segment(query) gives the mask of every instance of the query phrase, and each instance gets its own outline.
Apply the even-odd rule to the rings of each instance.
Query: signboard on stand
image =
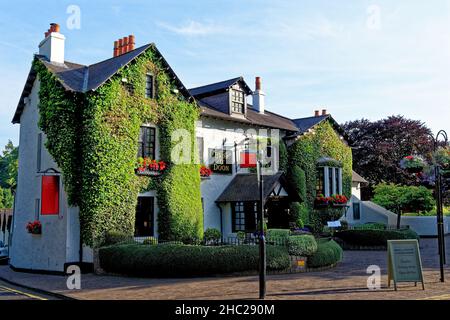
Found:
[[[416,286],[418,282],[422,282],[422,289],[425,290],[419,245],[417,240],[388,240],[388,286],[390,287],[391,280],[393,281],[395,290],[397,290],[397,283],[404,282],[414,282]]]

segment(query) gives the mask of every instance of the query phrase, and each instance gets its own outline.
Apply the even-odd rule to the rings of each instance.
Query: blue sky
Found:
[[[50,22],[59,22],[66,39],[66,60],[86,64],[94,63],[111,57],[113,40],[134,33],[138,46],[151,42],[156,44],[186,86],[192,87],[243,75],[252,88],[255,76],[262,76],[268,109],[290,117],[304,117],[312,115],[315,109],[327,108],[339,123],[364,117],[374,120],[397,113],[423,121],[434,130],[443,129],[450,130],[450,0],[425,1],[421,0],[372,1],[358,0],[336,1],[329,0],[275,1],[252,0],[202,1],[23,1],[3,1],[0,5],[0,69],[2,73],[0,80],[0,148],[10,139],[18,143],[19,126],[10,124],[33,57]],[[69,16],[67,10],[70,5],[79,6],[81,13],[80,29],[69,29],[67,23]]]

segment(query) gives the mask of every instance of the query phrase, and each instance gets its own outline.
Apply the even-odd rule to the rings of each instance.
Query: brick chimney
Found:
[[[324,116],[328,115],[327,109],[322,109],[322,116]]]
[[[261,79],[260,77],[256,77],[255,82],[255,90],[253,94],[253,109],[257,111],[262,114],[264,114],[265,108],[265,94],[262,90],[261,83]]]
[[[314,115],[315,117],[319,117],[320,115],[320,111],[319,110],[315,110]]]
[[[128,37],[124,37],[119,39],[114,42],[113,56],[116,57],[124,54],[134,50],[135,48],[135,39],[134,35],[129,35]]]
[[[60,28],[59,24],[51,23],[49,29],[45,33],[45,37],[39,45],[39,54],[45,56],[51,62],[59,63],[63,64],[65,60],[64,56],[65,52],[65,36],[60,33]]]

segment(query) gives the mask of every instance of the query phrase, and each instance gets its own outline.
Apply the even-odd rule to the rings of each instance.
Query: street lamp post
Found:
[[[261,160],[257,160],[257,173],[259,186],[260,200],[258,213],[259,235],[259,298],[264,300],[266,293],[266,247],[264,231],[264,186],[262,170],[262,165]]]
[[[443,190],[442,175],[440,165],[437,163],[435,163],[434,171],[435,177],[435,193],[437,209],[437,222],[438,244],[439,259],[440,269],[440,281],[445,283],[445,278],[444,265],[446,264],[445,243],[445,238],[443,210]],[[431,136],[433,143],[433,150],[436,155],[439,145],[439,139],[442,135],[446,147],[448,144],[448,136],[445,130],[440,130],[435,137]]]

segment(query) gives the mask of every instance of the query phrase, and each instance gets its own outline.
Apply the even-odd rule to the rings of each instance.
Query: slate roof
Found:
[[[369,182],[357,173],[354,171],[352,171],[352,182],[356,182],[366,184],[370,183]]]
[[[261,114],[253,109],[252,109],[251,105],[247,104],[247,113],[245,117],[237,117],[223,112],[216,109],[212,106],[200,100],[198,103],[200,107],[201,115],[204,116],[230,121],[238,122],[246,124],[286,130],[288,131],[297,132],[298,130],[294,123],[290,119],[269,111],[266,109],[264,114]]]
[[[36,55],[34,59],[39,59],[58,79],[64,88],[69,91],[76,92],[85,93],[89,91],[94,91],[106,82],[113,76],[123,67],[129,64],[150,48],[154,50],[158,56],[163,66],[167,71],[175,83],[182,94],[189,100],[194,100],[187,89],[179,79],[154,44],[150,43],[120,56],[111,58],[89,66],[82,65],[70,62],[66,62],[63,64],[49,62],[44,56]],[[20,99],[12,123],[20,123],[20,116],[24,107],[24,98],[30,94],[36,75],[35,71],[31,69],[28,76],[22,95]]]
[[[330,114],[326,114],[328,115],[324,115],[302,118],[292,120],[295,124],[298,130],[294,135],[289,137],[290,138],[298,136],[308,132],[311,129],[324,121],[330,121],[333,127],[339,134],[343,136],[346,141],[351,145],[351,140],[345,131],[334,119]]]
[[[237,174],[222,193],[217,199],[216,202],[226,202],[249,201],[259,201],[259,188],[256,174]],[[294,197],[294,201],[300,201],[299,197],[295,198],[295,194],[288,184],[282,172],[279,172],[270,176],[264,176],[263,180],[264,186],[264,198],[266,199],[278,184],[279,183],[283,186],[290,196]]]
[[[317,125],[331,116],[329,115],[323,115],[325,116],[309,117],[305,118],[295,119],[293,121],[301,133],[305,133],[306,132],[313,127]]]
[[[231,79],[198,87],[189,89],[190,94],[198,99],[207,96],[214,95],[226,90],[230,87],[236,83],[240,81],[243,83],[244,88],[247,95],[252,93],[252,91],[245,82],[243,77],[237,77],[232,79]]]

